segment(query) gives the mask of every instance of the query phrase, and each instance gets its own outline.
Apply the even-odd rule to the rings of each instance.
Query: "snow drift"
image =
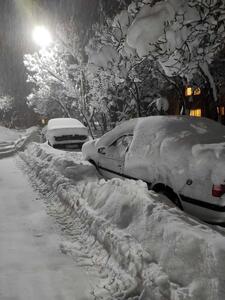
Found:
[[[20,130],[10,129],[0,126],[0,158],[3,158],[14,154],[18,151],[23,150],[26,146],[26,145],[32,141],[40,141],[39,135],[38,130],[39,132],[39,128],[34,126],[26,130]]]
[[[220,300],[224,299],[225,290],[224,286],[225,262],[225,238],[222,234],[206,225],[189,217],[172,206],[166,198],[147,190],[145,183],[137,181],[114,179],[107,181],[99,178],[93,166],[82,160],[81,153],[71,153],[54,150],[46,145],[31,144],[21,156],[41,180],[60,197],[62,203],[73,210],[84,224],[86,229],[90,231],[120,266],[135,279],[136,285],[124,297],[139,295],[139,300],[172,300],[199,300],[203,299]]]

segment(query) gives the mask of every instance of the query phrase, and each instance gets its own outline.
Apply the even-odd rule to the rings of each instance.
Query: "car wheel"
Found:
[[[90,163],[95,166],[95,167],[99,172],[99,169],[96,163],[94,162],[96,161],[90,160],[89,161]]]
[[[167,196],[166,194],[166,196],[180,209],[183,210],[183,208],[180,200],[178,195],[174,193],[172,197],[170,199],[170,195]]]
[[[183,210],[183,208],[180,200],[178,195],[169,187],[166,186],[162,184],[157,184],[157,185],[153,187],[153,190],[158,193],[164,195],[180,209]]]

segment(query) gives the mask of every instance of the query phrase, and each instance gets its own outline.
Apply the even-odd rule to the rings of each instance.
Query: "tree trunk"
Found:
[[[140,100],[139,91],[136,83],[134,81],[134,85],[136,94],[135,100],[136,98],[137,112],[137,116],[140,117],[141,117],[141,109]]]
[[[213,78],[211,74],[207,63],[203,63],[205,64],[199,64],[199,69],[203,77],[204,78],[205,78],[207,85],[207,89],[209,92],[209,99],[207,104],[205,108],[206,108],[206,117],[207,117],[216,121],[218,121],[217,102],[217,93],[215,83]]]
[[[132,85],[129,89],[135,100],[136,104],[136,111],[137,117],[141,117],[140,99],[139,94],[138,88],[135,82],[133,82],[134,87],[134,91],[132,87]]]
[[[89,121],[87,116],[86,115],[82,109],[81,112],[81,113],[85,120],[87,125],[92,138],[94,139],[94,137],[92,129]]]
[[[86,101],[85,97],[86,93],[84,85],[84,74],[82,70],[80,72],[80,77],[81,85],[80,89],[81,105],[81,113],[83,116],[86,122],[89,129],[90,133],[92,137],[93,139],[94,137],[90,122],[89,121],[88,117],[86,113],[87,112]]]
[[[175,81],[171,79],[165,74],[158,69],[159,70],[157,70],[160,75],[170,84],[173,85],[177,92],[179,97],[178,100],[180,104],[181,107],[180,112],[181,115],[185,115],[186,113],[186,104],[185,99],[183,93],[183,92],[179,86]]]

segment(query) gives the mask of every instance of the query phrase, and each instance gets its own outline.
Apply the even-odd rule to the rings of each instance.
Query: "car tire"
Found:
[[[93,165],[94,165],[97,170],[98,172],[99,170],[99,169],[95,161],[93,160],[87,160]]]
[[[183,208],[178,194],[177,194],[169,187],[162,184],[156,184],[152,189],[156,192],[160,194],[164,195],[180,209],[183,210]]]

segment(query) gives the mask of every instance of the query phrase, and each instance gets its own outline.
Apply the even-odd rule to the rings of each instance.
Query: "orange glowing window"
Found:
[[[185,90],[185,96],[191,96],[193,92],[192,89],[192,87],[186,87]]]
[[[198,86],[197,89],[196,87],[193,94],[196,95],[200,95],[201,94],[201,90]]]
[[[221,107],[217,107],[217,111],[220,116],[224,116],[225,114],[225,107],[223,106],[219,106]]]
[[[202,112],[201,109],[191,109],[190,112],[190,116],[201,117],[202,116]]]

